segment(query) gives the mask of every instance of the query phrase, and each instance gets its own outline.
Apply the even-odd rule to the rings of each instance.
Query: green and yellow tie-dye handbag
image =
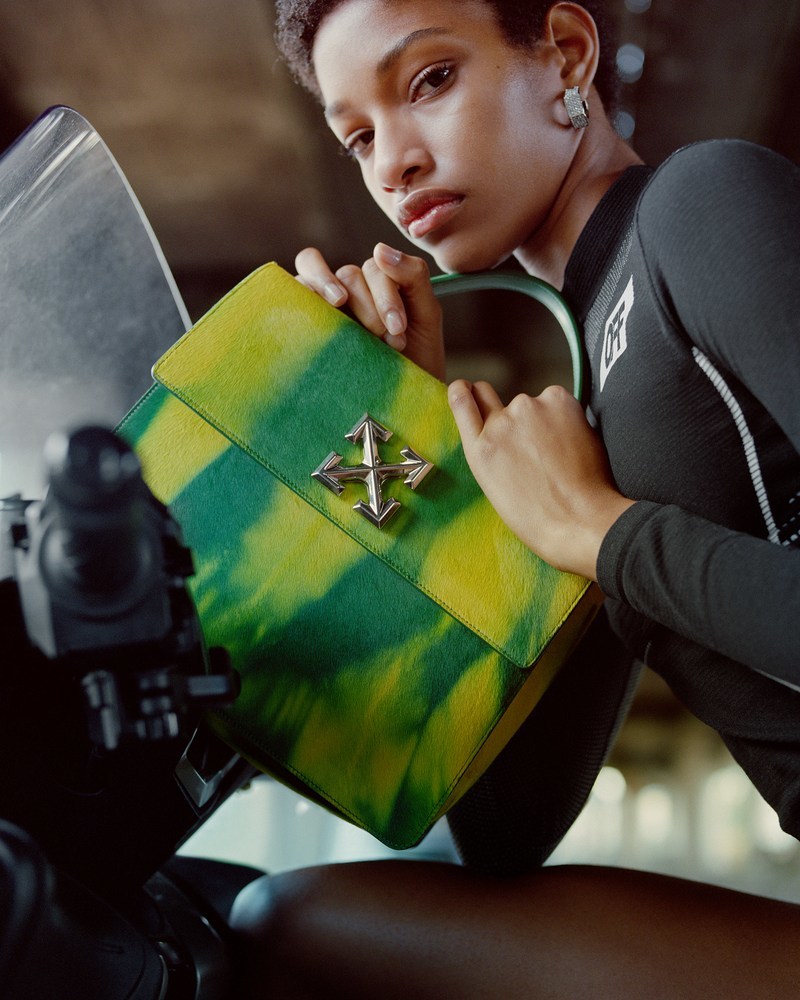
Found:
[[[211,717],[223,739],[259,767],[300,789],[393,847],[413,846],[486,768],[539,698],[595,612],[600,597],[596,586],[545,565],[509,532],[480,491],[465,461],[444,386],[275,266],[266,264],[228,294],[154,366],[154,385],[125,419],[119,430],[136,447],[150,488],[173,512],[195,557],[194,597],[207,642],[227,648],[242,679],[242,693],[232,707]]]

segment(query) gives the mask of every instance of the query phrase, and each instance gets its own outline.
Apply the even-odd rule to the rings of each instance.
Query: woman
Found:
[[[471,469],[502,518],[542,559],[598,581],[608,596],[608,619],[630,652],[662,674],[689,708],[717,730],[791,834],[800,837],[800,670],[795,633],[800,600],[800,409],[795,402],[800,353],[792,300],[798,289],[797,234],[800,230],[800,174],[789,162],[749,144],[724,141],[689,147],[652,172],[613,131],[604,109],[613,97],[591,3],[521,4],[482,0],[279,0],[279,43],[299,78],[321,98],[330,128],[358,162],[368,191],[393,222],[446,271],[489,269],[512,256],[528,271],[562,289],[582,324],[593,380],[588,420],[578,403],[558,387],[504,405],[488,383],[453,382],[448,396]],[[619,869],[535,868],[571,821],[614,732],[627,692],[631,661],[616,652],[603,620],[513,743],[450,817],[465,867],[380,863],[289,874],[252,888],[236,908],[253,995],[617,997],[778,996],[800,984],[800,907]],[[423,261],[380,243],[364,266],[332,269],[315,249],[297,258],[298,278],[439,377],[445,373],[440,314]],[[558,732],[574,754],[567,776],[540,774],[536,732]],[[511,800],[526,801],[531,784],[537,829],[513,823]],[[507,862],[490,874],[493,844]]]

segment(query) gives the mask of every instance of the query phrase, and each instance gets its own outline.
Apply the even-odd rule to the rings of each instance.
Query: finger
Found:
[[[360,323],[377,336],[389,340],[390,346],[398,346],[391,339],[376,299],[376,295],[382,302],[390,295],[392,290],[378,288],[379,283],[368,281],[364,269],[353,265],[345,265],[335,273],[348,292],[348,309]],[[400,298],[395,285],[393,290],[395,295]],[[405,342],[403,337],[403,347]]]
[[[490,383],[484,381],[480,381],[473,384],[472,394],[479,409],[484,423],[491,412],[502,410],[504,405],[496,391]]]
[[[538,397],[545,404],[550,407],[564,408],[566,410],[576,410],[583,413],[583,408],[570,391],[560,384],[555,384],[549,386],[542,390]]]
[[[304,285],[317,293],[332,305],[340,307],[347,301],[348,294],[346,288],[337,278],[319,250],[315,248],[305,248],[295,258],[296,277]]]
[[[362,273],[386,335],[384,339],[392,346],[400,350],[406,347],[408,320],[403,295],[398,284],[378,263],[373,257],[364,262]]]
[[[473,387],[467,380],[459,379],[448,385],[448,401],[462,441],[470,441],[479,435],[484,425],[484,420],[473,394]]]
[[[401,290],[408,323],[422,327],[433,327],[438,324],[441,313],[441,306],[434,293],[428,266],[423,258],[406,254],[383,243],[379,243],[375,246],[373,259],[377,267],[387,275]]]

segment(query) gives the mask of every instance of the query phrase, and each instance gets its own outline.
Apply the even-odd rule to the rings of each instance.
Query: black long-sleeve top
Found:
[[[679,151],[656,171],[631,167],[604,197],[580,238],[568,265],[564,291],[582,324],[592,375],[590,411],[602,435],[619,490],[638,502],[613,525],[601,548],[597,569],[614,628],[638,657],[663,676],[689,709],[720,732],[729,749],[779,815],[784,828],[800,838],[800,169],[757,145],[731,140],[701,143]]]

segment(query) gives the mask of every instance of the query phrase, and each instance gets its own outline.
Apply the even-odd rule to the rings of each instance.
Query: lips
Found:
[[[441,190],[431,190],[418,192],[406,197],[399,205],[397,215],[400,226],[406,230],[413,239],[420,239],[447,223],[462,205],[464,197],[454,192]]]

